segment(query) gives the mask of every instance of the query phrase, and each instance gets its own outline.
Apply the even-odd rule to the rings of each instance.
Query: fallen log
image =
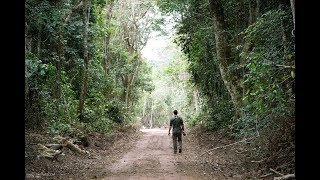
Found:
[[[45,146],[41,144],[37,144],[37,148],[39,152],[39,156],[38,154],[37,158],[43,157],[51,159],[57,159],[57,156],[60,154],[62,154],[62,151],[58,150],[56,150],[48,148]]]
[[[82,154],[86,154],[87,152],[83,150],[82,150],[78,147],[77,146],[77,145],[72,144],[72,143],[65,139],[63,142],[63,146],[64,146],[77,153]]]
[[[63,147],[63,145],[61,144],[46,144],[45,146],[51,149],[57,150],[61,150]]]
[[[289,174],[279,177],[274,177],[274,180],[286,180],[295,179],[295,174]]]

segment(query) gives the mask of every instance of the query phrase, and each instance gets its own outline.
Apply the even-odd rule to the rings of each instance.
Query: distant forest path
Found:
[[[164,129],[142,129],[143,135],[136,143],[131,150],[124,155],[121,159],[107,167],[107,176],[101,179],[111,180],[130,179],[158,179],[156,180],[181,179],[189,180],[196,179],[226,179],[220,175],[212,176],[214,175],[202,171],[201,166],[197,161],[197,157],[201,152],[197,151],[193,144],[186,140],[188,136],[183,137],[182,153],[173,154],[172,136],[168,136],[168,129],[162,128]]]

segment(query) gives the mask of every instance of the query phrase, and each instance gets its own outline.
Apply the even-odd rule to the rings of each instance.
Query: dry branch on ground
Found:
[[[274,177],[274,180],[284,180],[295,179],[295,174],[289,174],[279,177]]]
[[[242,141],[238,141],[234,143],[229,144],[224,146],[216,147],[212,149],[210,149],[200,155],[201,156],[211,151],[218,149],[223,148],[234,145],[239,143],[244,142],[251,139],[258,137],[256,136],[254,137],[253,137],[241,140]]]
[[[51,159],[56,159],[58,155],[62,154],[62,148],[65,147],[69,148],[72,151],[79,154],[88,154],[88,152],[81,149],[78,146],[67,140],[68,139],[60,136],[58,136],[53,139],[59,143],[57,144],[46,144],[44,145],[39,143],[38,142],[37,147],[39,154],[37,157],[38,158],[43,157]]]
[[[37,148],[39,152],[39,156],[38,154],[37,158],[43,157],[51,159],[56,159],[58,155],[62,154],[62,151],[58,150],[51,149],[39,143],[38,145],[37,143]]]

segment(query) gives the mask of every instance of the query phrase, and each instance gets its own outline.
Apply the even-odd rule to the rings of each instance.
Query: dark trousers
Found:
[[[174,152],[177,152],[177,140],[178,142],[178,148],[181,149],[182,149],[182,140],[181,133],[174,133],[172,134],[173,144]]]

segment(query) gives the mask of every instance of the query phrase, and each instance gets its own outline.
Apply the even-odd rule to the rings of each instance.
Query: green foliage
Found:
[[[289,12],[282,9],[268,11],[259,18],[257,22],[248,27],[243,33],[245,41],[254,44],[254,48],[248,52],[243,52],[239,55],[245,60],[245,67],[246,71],[244,83],[244,95],[243,99],[245,106],[243,110],[244,114],[233,127],[238,136],[244,136],[253,135],[256,131],[270,127],[272,124],[274,117],[294,117],[294,108],[295,96],[293,88],[295,78],[293,69],[289,68],[284,68],[276,65],[290,65],[294,64],[293,59],[293,41],[292,39],[286,30],[292,25],[290,19]],[[287,37],[285,42],[283,39],[284,34]]]
[[[123,107],[119,107],[119,105],[114,102],[108,102],[106,105],[106,111],[109,119],[110,118],[113,122],[118,123],[123,123],[124,121],[124,109]]]
[[[138,102],[139,100],[139,99],[143,98],[143,93],[151,93],[155,90],[155,86],[152,81],[152,68],[149,64],[144,61],[142,61],[139,67],[140,71],[140,72],[144,72],[139,74],[134,78],[136,78],[133,84],[136,88],[132,89],[131,94],[132,99],[134,102]],[[137,105],[136,103],[135,105]]]
[[[258,120],[256,115],[252,114],[246,114],[242,116],[241,116],[233,126],[231,127],[235,136],[238,137],[252,137],[256,135],[258,129],[258,131],[259,131],[261,127],[261,123],[258,124]]]
[[[234,110],[231,102],[226,101],[223,99],[219,99],[217,98],[215,102],[211,102],[211,103],[207,102],[203,104],[199,112],[196,113],[191,116],[190,120],[187,121],[189,125],[193,126],[200,125],[201,125],[209,129],[214,130],[222,129],[227,127],[234,122],[233,116],[234,114]]]
[[[43,108],[44,116],[43,118],[47,120],[49,124],[48,123],[49,132],[53,134],[68,134],[74,132],[75,128],[71,126],[75,121],[77,118],[77,108],[78,102],[75,98],[75,94],[71,89],[71,85],[68,83],[65,84],[62,84],[62,96],[60,100],[54,98],[50,92],[50,88],[46,87],[40,91],[41,97],[41,103]]]
[[[47,122],[44,117],[43,118],[45,109],[43,105],[42,96],[47,93],[44,90],[44,89],[49,78],[55,74],[56,69],[53,65],[44,63],[35,55],[31,52],[27,52],[25,56],[25,76],[27,88],[26,90],[27,92],[25,99],[26,99],[26,126],[29,128],[38,128],[42,127]]]
[[[51,63],[48,64],[44,63],[35,55],[33,53],[27,52],[25,56],[25,77],[30,80],[29,85],[30,88],[35,88],[37,89],[41,87],[38,87],[45,83],[46,80],[55,73],[56,69]]]
[[[206,108],[201,108],[201,110],[195,113],[189,118],[188,117],[187,123],[190,127],[194,127],[198,125],[201,125],[206,126],[206,123],[210,121],[210,115],[208,111],[206,110],[204,109]]]
[[[80,1],[50,1],[28,0],[26,4],[26,65],[25,77],[26,81],[26,127],[42,126],[47,129],[49,133],[54,134],[72,135],[91,132],[110,133],[117,124],[125,125],[135,116],[135,112],[126,112],[123,93],[125,89],[123,77],[134,74],[135,78],[132,84],[130,95],[133,102],[138,101],[142,92],[151,92],[154,88],[151,83],[150,73],[151,69],[140,57],[140,52],[136,50],[131,54],[126,46],[127,42],[123,38],[121,13],[129,11],[115,2],[115,9],[123,12],[115,11],[109,23],[106,18],[105,8],[112,1],[89,1],[90,10],[88,34],[89,65],[88,72],[88,88],[84,103],[83,123],[78,120],[78,110],[80,94],[83,78],[84,61],[83,56],[83,18],[82,7],[75,9]],[[110,62],[108,72],[106,72],[104,59],[106,51],[104,42],[107,34],[110,38],[108,58]],[[137,42],[144,38],[144,34],[140,34],[141,39],[136,39]]]
[[[87,123],[81,122],[77,123],[77,127],[78,125],[79,129],[82,129],[83,133],[81,134],[87,134],[91,133],[96,132],[107,135],[111,133],[112,133],[113,128],[116,127],[110,120],[106,119],[102,120],[99,120],[91,122],[85,122]]]
[[[183,0],[156,0],[157,4],[161,10],[162,12],[167,13],[178,12],[185,8],[186,3],[185,2],[187,1]]]
[[[244,100],[247,105],[248,111],[253,111],[259,116],[277,109],[277,111],[282,111],[286,114],[284,106],[292,106],[292,103],[288,102],[288,99],[295,98],[291,91],[291,84],[294,80],[291,69],[282,69],[276,66],[278,64],[282,65],[292,63],[292,59],[286,58],[293,55],[292,47],[290,47],[290,43],[284,44],[281,32],[281,23],[283,23],[283,19],[288,17],[285,12],[281,10],[276,11],[270,11],[259,18],[257,22],[246,29],[245,34],[245,40],[255,44],[255,48],[250,52],[241,54],[241,57],[245,59],[247,72],[245,76],[244,84],[246,91]],[[285,87],[284,89],[283,83],[289,83],[290,87]],[[285,46],[289,47],[285,51]]]
[[[52,123],[49,127],[48,130],[49,128],[49,133],[53,135],[67,135],[71,134],[75,131],[75,127],[74,129],[70,124],[63,123],[58,121],[52,121]]]

